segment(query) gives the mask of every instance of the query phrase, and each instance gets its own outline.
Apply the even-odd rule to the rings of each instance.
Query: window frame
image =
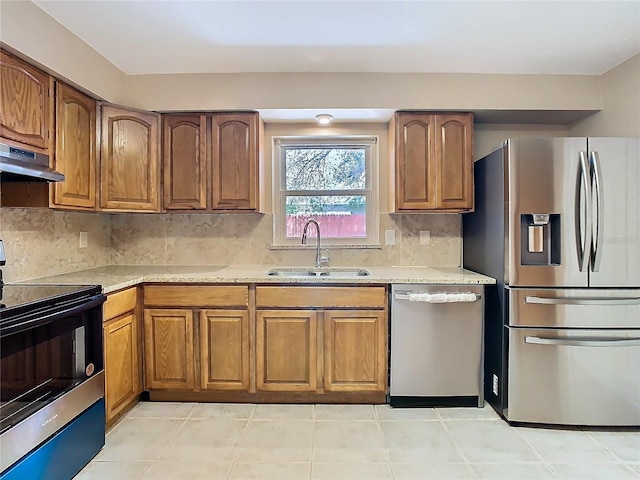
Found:
[[[327,238],[321,236],[321,247],[326,248],[380,248],[379,231],[379,156],[378,147],[380,138],[376,135],[319,135],[317,136],[278,136],[273,138],[273,242],[272,247],[291,248],[315,248],[315,231],[310,235],[314,239],[308,241],[309,245],[301,245],[301,238],[286,238],[286,195],[307,196],[364,196],[366,204],[366,237]],[[363,147],[365,151],[365,189],[325,190],[286,190],[285,153],[288,148],[295,147],[299,148],[310,147],[316,148],[326,146],[330,148],[345,147]]]

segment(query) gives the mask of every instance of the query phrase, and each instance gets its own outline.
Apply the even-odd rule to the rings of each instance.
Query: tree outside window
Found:
[[[371,224],[373,219],[372,182],[372,138],[367,142],[347,142],[337,138],[332,142],[313,143],[297,142],[290,140],[280,146],[280,212],[284,214],[284,218],[277,220],[285,241],[300,239],[304,224],[311,218],[316,219],[320,226],[324,245],[338,239],[343,242],[349,239],[355,244],[371,242]]]

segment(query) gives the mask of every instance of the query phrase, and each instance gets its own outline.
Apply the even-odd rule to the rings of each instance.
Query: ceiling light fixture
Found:
[[[328,125],[332,122],[333,118],[333,116],[329,114],[317,114],[315,118],[318,124],[321,125]]]

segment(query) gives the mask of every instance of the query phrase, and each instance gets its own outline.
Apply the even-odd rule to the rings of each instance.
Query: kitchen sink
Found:
[[[266,272],[266,275],[270,276],[293,277],[323,277],[344,278],[361,277],[370,275],[370,271],[363,269],[353,269],[325,268],[321,269],[315,268],[274,268]]]

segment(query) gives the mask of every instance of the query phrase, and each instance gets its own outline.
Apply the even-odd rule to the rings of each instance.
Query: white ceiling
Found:
[[[244,1],[79,1],[33,0],[37,5],[127,74],[209,73],[228,72],[410,72],[568,74],[599,75],[640,52],[640,0],[572,1],[333,1]]]

